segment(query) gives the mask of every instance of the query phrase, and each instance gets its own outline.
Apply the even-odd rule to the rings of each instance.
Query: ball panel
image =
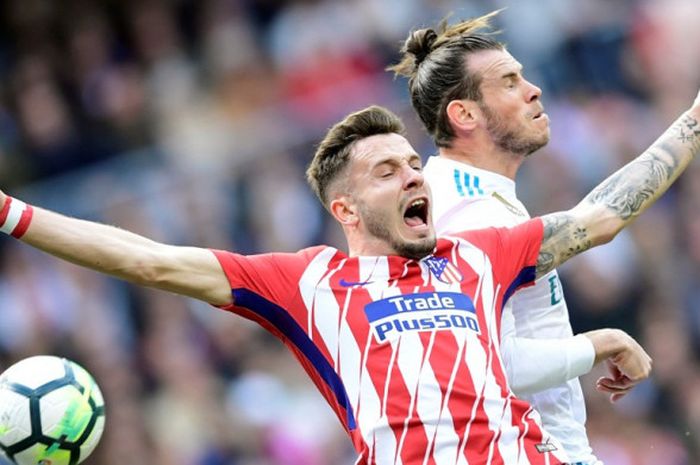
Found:
[[[74,362],[69,362],[73,370],[74,376],[77,382],[91,391],[91,395],[95,403],[95,406],[99,407],[104,405],[104,400],[101,392],[93,377],[81,366]]]
[[[20,441],[30,436],[31,430],[30,402],[28,398],[15,392],[10,390],[6,385],[0,384],[0,442],[3,446],[7,447]]]
[[[35,356],[20,361],[8,368],[3,375],[3,380],[24,385],[31,389],[35,389],[53,380],[61,378],[65,376],[65,370],[62,359],[52,356]]]
[[[93,413],[89,400],[91,391],[87,389],[82,394],[75,386],[67,385],[45,394],[39,401],[42,420],[42,430],[44,435],[56,439],[63,437],[65,442],[76,442],[82,435],[89,423]]]
[[[42,444],[35,444],[35,445],[16,454],[14,457],[15,462],[19,465],[70,465],[70,451],[60,449],[56,449]]]
[[[101,437],[104,430],[105,422],[105,417],[100,415],[97,420],[93,429],[88,437],[80,448],[80,458],[82,459],[90,455],[97,445]]]

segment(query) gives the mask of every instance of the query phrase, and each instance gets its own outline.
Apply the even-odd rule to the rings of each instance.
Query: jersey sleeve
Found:
[[[513,334],[502,339],[501,346],[501,352],[511,389],[518,396],[528,396],[558,386],[587,373],[592,369],[595,358],[595,350],[591,341],[585,336],[581,334],[573,337],[553,339],[540,339],[517,337]],[[542,360],[547,360],[546,364],[542,364]]]
[[[220,264],[228,280],[232,291],[233,303],[220,308],[227,310],[235,310],[237,306],[236,301],[236,294],[243,291],[254,294],[280,307],[285,307],[297,292],[300,279],[311,259],[321,250],[320,246],[295,253],[272,253],[247,256],[221,250],[212,250]]]
[[[519,288],[534,284],[536,273],[536,264],[543,237],[543,223],[538,217],[511,228],[490,228],[463,232],[456,235],[464,238],[478,247],[488,255],[492,264],[494,275],[501,284],[505,285],[503,303]]]

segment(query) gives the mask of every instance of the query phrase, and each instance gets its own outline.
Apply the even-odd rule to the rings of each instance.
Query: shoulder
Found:
[[[469,165],[452,160],[439,156],[433,156],[429,158],[424,169],[424,174],[427,180],[432,183],[431,186],[434,192],[452,192],[459,197],[466,198],[477,198],[485,195],[486,193],[483,188],[480,175]]]
[[[459,241],[483,250],[490,250],[501,247],[503,244],[515,241],[525,241],[532,240],[536,242],[541,241],[543,232],[543,224],[540,218],[538,217],[521,223],[517,225],[505,227],[501,226],[494,226],[477,229],[464,230],[443,236],[442,239],[453,241]]]

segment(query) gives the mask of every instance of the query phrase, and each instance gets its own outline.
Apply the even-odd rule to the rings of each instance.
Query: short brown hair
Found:
[[[396,133],[405,136],[405,128],[400,118],[392,112],[380,106],[371,106],[349,115],[329,129],[324,138],[319,145],[306,173],[309,184],[324,206],[328,208],[328,188],[348,164],[350,152],[356,141],[375,135]]]
[[[442,21],[435,30],[429,28],[413,31],[406,40],[401,50],[402,58],[399,63],[386,69],[409,78],[409,89],[412,106],[438,147],[449,147],[455,134],[446,115],[447,105],[453,100],[465,98],[476,101],[481,100],[480,76],[470,72],[467,65],[467,53],[485,50],[504,50],[506,46],[490,37],[498,33],[491,29],[490,20],[501,11],[498,10],[483,16],[464,21],[448,27],[446,19]]]

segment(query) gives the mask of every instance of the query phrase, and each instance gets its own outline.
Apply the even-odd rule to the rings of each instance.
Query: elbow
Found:
[[[625,225],[617,218],[600,219],[592,235],[592,241],[594,246],[603,245],[610,242],[621,232]]]
[[[140,286],[155,287],[161,287],[168,279],[167,272],[167,268],[164,264],[164,258],[153,251],[148,251],[147,253],[132,257],[132,260],[121,264],[114,274],[132,283]]]
[[[606,244],[612,241],[620,232],[624,228],[625,224],[620,218],[607,208],[597,205],[593,208],[589,205],[581,205],[574,210],[574,215],[578,216],[584,226],[588,231],[588,236],[591,242],[591,246],[596,246]]]
[[[142,260],[137,260],[131,263],[126,264],[112,271],[111,274],[139,286],[157,287],[158,283],[163,281],[162,273],[159,272],[157,268]]]

